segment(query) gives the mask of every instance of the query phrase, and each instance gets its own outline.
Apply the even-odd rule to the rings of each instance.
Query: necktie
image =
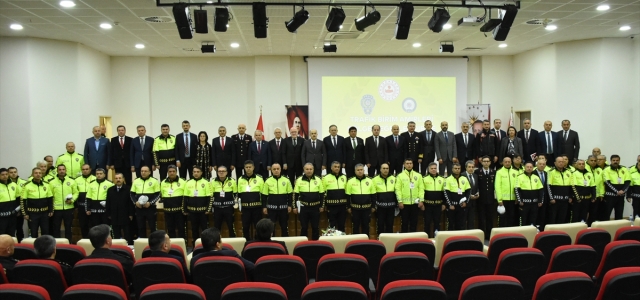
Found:
[[[568,134],[566,130],[564,133],[564,138],[565,142],[567,140],[567,136]]]
[[[445,138],[445,142],[448,143],[448,136],[447,132],[443,132],[443,134]]]
[[[378,146],[378,137],[373,138],[375,139],[375,143],[377,149]]]
[[[189,137],[188,133],[185,133],[185,155],[189,155]]]
[[[550,132],[547,132],[547,153],[553,153],[552,148],[551,137]]]
[[[297,143],[296,144],[297,139],[295,137],[293,140],[293,146],[295,147]]]
[[[496,134],[498,138],[499,141],[501,138],[500,134],[500,130],[496,130]]]
[[[464,134],[464,141],[465,147],[468,146],[467,138],[467,134]]]
[[[281,141],[277,140],[277,148],[279,151],[280,142]]]
[[[468,177],[470,182],[471,182],[472,187],[474,184],[473,176],[470,174],[469,173],[469,177]]]
[[[331,138],[333,139],[333,145],[335,149],[336,147],[336,138],[335,137]]]
[[[395,142],[394,140],[396,148],[398,147],[398,140],[397,136],[394,136]]]
[[[352,139],[353,149],[355,149],[357,147],[355,139]]]
[[[122,150],[124,148],[124,144],[123,137],[120,137],[120,144]]]
[[[257,143],[257,147],[258,153],[261,153],[261,146],[260,142],[255,142]]]
[[[118,187],[117,190],[118,193],[120,191],[120,187]]]
[[[142,153],[141,160],[144,160],[144,137],[140,137],[140,142]]]
[[[315,141],[316,140],[312,141],[312,148],[315,149]]]
[[[529,137],[529,130],[527,130],[526,133],[526,140],[528,143]]]
[[[539,173],[541,180],[543,184],[545,183],[544,172],[540,172],[539,170]]]
[[[484,171],[485,175],[488,175],[488,171],[486,170]]]
[[[221,148],[224,152],[225,144],[225,138],[223,137],[221,137]]]
[[[430,142],[431,132],[430,131],[426,133],[427,138],[427,142]]]

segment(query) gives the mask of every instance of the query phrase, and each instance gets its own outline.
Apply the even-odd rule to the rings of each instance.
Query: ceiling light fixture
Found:
[[[309,13],[305,10],[303,5],[300,11],[294,13],[294,15],[291,20],[290,20],[284,23],[288,31],[292,33],[296,33],[298,28],[304,24],[306,23],[309,18]],[[295,12],[295,5],[293,8]]]
[[[381,18],[381,14],[374,9],[376,8],[372,6],[372,10],[368,13],[366,13],[366,5],[365,7],[365,15],[357,19],[355,19],[355,26],[358,31],[364,31],[364,29],[377,23]]]
[[[112,27],[112,25],[108,23],[101,23],[100,26],[102,29],[111,29]]]
[[[401,2],[398,7],[398,14],[395,31],[395,38],[399,40],[404,40],[408,38],[408,36],[412,20],[412,16],[414,11],[414,5],[410,2]]]
[[[239,43],[232,43],[229,45],[233,48],[238,48],[239,47]]]
[[[214,53],[216,52],[216,48],[213,42],[203,42],[201,46],[201,52],[204,53]]]
[[[326,53],[333,53],[337,52],[337,45],[329,43],[325,43],[323,46],[323,51]]]
[[[444,24],[443,27],[444,30],[447,30],[452,28],[452,25],[448,23],[446,24]]]
[[[609,5],[603,4],[604,5],[599,5],[596,9],[599,11],[605,11],[610,9]]]
[[[23,26],[19,24],[11,24],[10,27],[11,29],[16,30],[22,30],[23,28]]]
[[[557,29],[557,26],[555,25],[547,25],[543,28],[545,28],[545,30],[549,31],[553,31]]]
[[[145,47],[145,45],[143,44],[137,44],[136,43],[135,48],[140,49],[144,49]]]
[[[442,31],[444,25],[449,21],[450,17],[450,15],[448,11],[444,8],[438,8],[433,11],[433,14],[431,18],[428,23],[428,26],[431,31],[438,33]]]
[[[76,5],[74,1],[70,1],[66,0],[64,1],[60,1],[60,6],[68,8],[74,7]]]
[[[506,43],[502,43],[501,45],[500,43],[498,47],[501,48],[506,48],[508,45]]]
[[[631,29],[631,27],[627,25],[623,26],[622,26],[618,29],[621,31],[627,31]]]
[[[330,11],[325,23],[326,27],[329,32],[338,32],[342,26],[342,24],[346,16],[343,9],[338,7],[333,7]]]
[[[415,48],[417,48],[421,47],[421,43],[414,43],[412,46]]]
[[[453,42],[441,42],[440,48],[439,51],[441,53],[453,53],[454,51],[454,47]]]
[[[500,10],[499,16],[502,21],[494,30],[493,33],[494,40],[499,41],[505,41],[509,33],[511,27],[515,19],[518,12],[518,8],[513,5],[504,5],[504,9]]]

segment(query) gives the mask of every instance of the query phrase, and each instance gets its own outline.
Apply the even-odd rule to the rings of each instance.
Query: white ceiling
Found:
[[[172,17],[171,7],[156,7],[155,0],[75,0],[76,6],[72,8],[61,7],[58,0],[0,0],[0,36],[26,36],[78,42],[112,56],[135,56],[176,57],[281,55],[300,56],[334,55],[343,56],[410,56],[441,55],[438,50],[441,41],[453,41],[456,53],[444,55],[511,55],[557,42],[606,37],[627,37],[640,34],[640,0],[524,0],[506,41],[508,48],[498,48],[499,42],[494,41],[490,33],[485,37],[477,27],[457,27],[457,20],[467,15],[467,9],[450,8],[452,28],[437,34],[429,31],[427,25],[431,15],[431,8],[416,6],[408,40],[397,40],[393,39],[397,12],[395,7],[377,7],[382,16],[381,22],[366,29],[359,39],[337,41],[338,52],[333,54],[323,54],[322,46],[328,33],[324,25],[328,11],[325,6],[307,6],[310,16],[309,21],[294,34],[289,33],[283,24],[293,16],[293,8],[285,6],[266,6],[269,19],[268,39],[255,39],[253,30],[251,6],[229,6],[232,17],[228,32],[213,32],[213,7],[208,5],[209,34],[194,34],[193,40],[180,40],[175,23],[148,23],[140,17],[159,16]],[[356,31],[353,20],[363,15],[363,7],[343,7],[347,16],[343,31]],[[558,29],[551,32],[544,29],[542,25],[528,25],[524,23],[532,19],[551,19]],[[202,54],[199,49],[203,41],[214,42],[218,51],[214,54]],[[100,29],[99,25],[104,22],[115,24],[111,30]],[[601,12],[595,9],[600,4],[609,4],[610,10]],[[23,25],[24,29],[19,31],[11,30],[9,26],[16,23]],[[511,1],[486,0],[485,4],[503,4]],[[478,16],[483,15],[482,9],[473,9],[471,15]],[[486,48],[480,51],[462,51],[467,47]],[[363,3],[364,0],[339,0],[334,2],[346,2]],[[619,31],[621,25],[631,25],[630,31]],[[145,49],[135,49],[136,42],[146,44]],[[413,0],[414,3],[435,3],[436,1]],[[230,43],[239,43],[241,47],[231,48]],[[415,43],[422,43],[418,49],[411,46]],[[389,0],[372,0],[380,2],[396,2]],[[467,4],[479,4],[475,1],[468,0]],[[189,48],[198,50],[193,52],[183,50]],[[162,0],[164,4],[172,0]],[[320,0],[306,0],[316,2]]]

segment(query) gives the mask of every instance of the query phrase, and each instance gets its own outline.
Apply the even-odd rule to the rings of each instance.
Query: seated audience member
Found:
[[[71,286],[71,274],[72,266],[64,262],[59,261],[55,259],[56,253],[56,240],[50,235],[42,235],[35,240],[33,245],[38,259],[51,260],[57,262],[60,266],[68,286]]]
[[[163,230],[158,230],[152,233],[151,233],[148,241],[150,249],[152,252],[149,257],[160,257],[173,258],[179,261],[182,267],[184,274],[185,280],[190,283],[190,275],[183,257],[181,257],[169,254],[171,247],[171,241],[169,235]]]
[[[113,252],[109,249],[112,244],[112,238],[110,234],[110,227],[104,223],[91,228],[89,231],[88,236],[94,249],[91,255],[88,256],[84,259],[92,259],[96,258],[111,259],[118,261],[122,266],[128,283],[131,283],[131,277],[133,265],[133,261],[125,257],[119,255]]]
[[[20,260],[13,258],[14,250],[14,246],[15,242],[11,236],[3,233],[0,237],[0,263],[3,269],[0,271],[4,272],[9,282],[12,282],[13,276],[13,269],[15,265]]]
[[[194,266],[198,260],[205,257],[216,256],[226,256],[238,258],[243,262],[248,279],[252,278],[252,275],[255,265],[251,262],[243,258],[234,250],[223,250],[222,247],[220,232],[217,228],[208,228],[202,232],[201,239],[202,245],[205,252],[204,252],[193,257],[190,263],[191,270],[193,270]]]
[[[245,242],[244,249],[248,245],[253,243],[262,242],[268,242],[277,243],[283,246],[285,250],[286,254],[288,254],[287,248],[285,242],[275,240],[271,240],[272,235],[274,231],[274,224],[271,220],[267,218],[263,218],[256,224],[256,228],[255,239],[250,241]]]

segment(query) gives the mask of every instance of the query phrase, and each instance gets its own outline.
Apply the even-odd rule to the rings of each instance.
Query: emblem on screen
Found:
[[[379,86],[379,93],[382,98],[387,101],[391,101],[395,100],[398,96],[400,92],[400,88],[397,82],[393,80],[389,79],[387,79],[382,82]]]
[[[405,112],[410,113],[414,112],[415,111],[417,107],[417,103],[414,99],[409,97],[410,98],[405,98],[402,103],[402,107]]]
[[[365,114],[370,115],[375,105],[375,100],[373,96],[368,94],[366,95],[364,95],[361,99],[361,105]]]

